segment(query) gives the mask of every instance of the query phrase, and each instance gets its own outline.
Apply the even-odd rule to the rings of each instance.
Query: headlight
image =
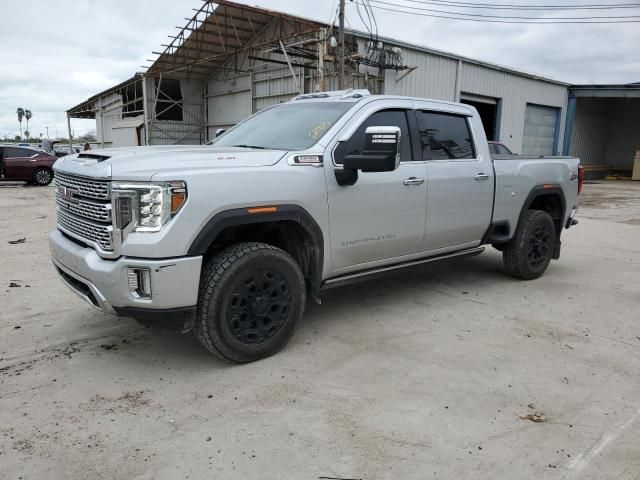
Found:
[[[112,186],[113,208],[116,228],[123,230],[127,229],[131,231],[146,232],[157,232],[179,211],[186,201],[187,197],[186,182],[177,181],[162,183],[134,183],[114,182]]]

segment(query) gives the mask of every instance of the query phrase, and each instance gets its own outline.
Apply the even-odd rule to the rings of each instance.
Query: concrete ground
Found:
[[[48,259],[47,234],[56,225],[51,188],[0,186],[0,478],[17,479],[231,479],[315,479],[331,477],[354,479],[640,479],[640,182],[602,182],[585,186],[579,225],[564,234],[562,255],[540,280],[520,282],[502,274],[500,253],[490,248],[482,256],[422,267],[324,293],[322,305],[311,304],[296,336],[285,350],[271,358],[241,367],[224,364],[202,349],[193,336],[147,330],[133,321],[105,315],[90,308],[62,285]],[[7,243],[25,237],[24,244]]]

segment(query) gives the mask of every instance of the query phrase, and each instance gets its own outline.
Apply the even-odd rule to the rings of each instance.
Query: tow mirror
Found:
[[[220,128],[216,130],[215,135],[216,138],[220,136],[226,132],[226,129]]]
[[[384,172],[393,171],[398,168],[400,159],[399,149],[401,138],[401,131],[399,127],[393,126],[372,126],[365,129],[365,143],[362,154],[350,154],[345,156],[343,162],[343,168],[346,170],[360,170],[363,172]]]

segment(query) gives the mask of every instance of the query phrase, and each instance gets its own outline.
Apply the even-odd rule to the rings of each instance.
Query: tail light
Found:
[[[584,168],[581,164],[578,167],[578,194],[580,194],[583,188],[584,180]]]

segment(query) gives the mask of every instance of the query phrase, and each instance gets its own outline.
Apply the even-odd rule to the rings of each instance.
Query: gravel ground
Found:
[[[132,320],[105,315],[90,308],[60,283],[48,258],[47,233],[54,228],[53,189],[0,184],[0,479],[175,479],[179,478],[308,479],[335,477],[354,479],[640,479],[640,182],[603,182],[586,185],[578,226],[564,234],[562,255],[540,280],[524,282],[504,276],[499,253],[490,248],[481,256],[422,267],[324,293],[322,305],[310,304],[299,331],[286,349],[272,358],[240,367],[224,364],[206,352],[192,336],[142,328]],[[24,237],[25,243],[7,243]]]

